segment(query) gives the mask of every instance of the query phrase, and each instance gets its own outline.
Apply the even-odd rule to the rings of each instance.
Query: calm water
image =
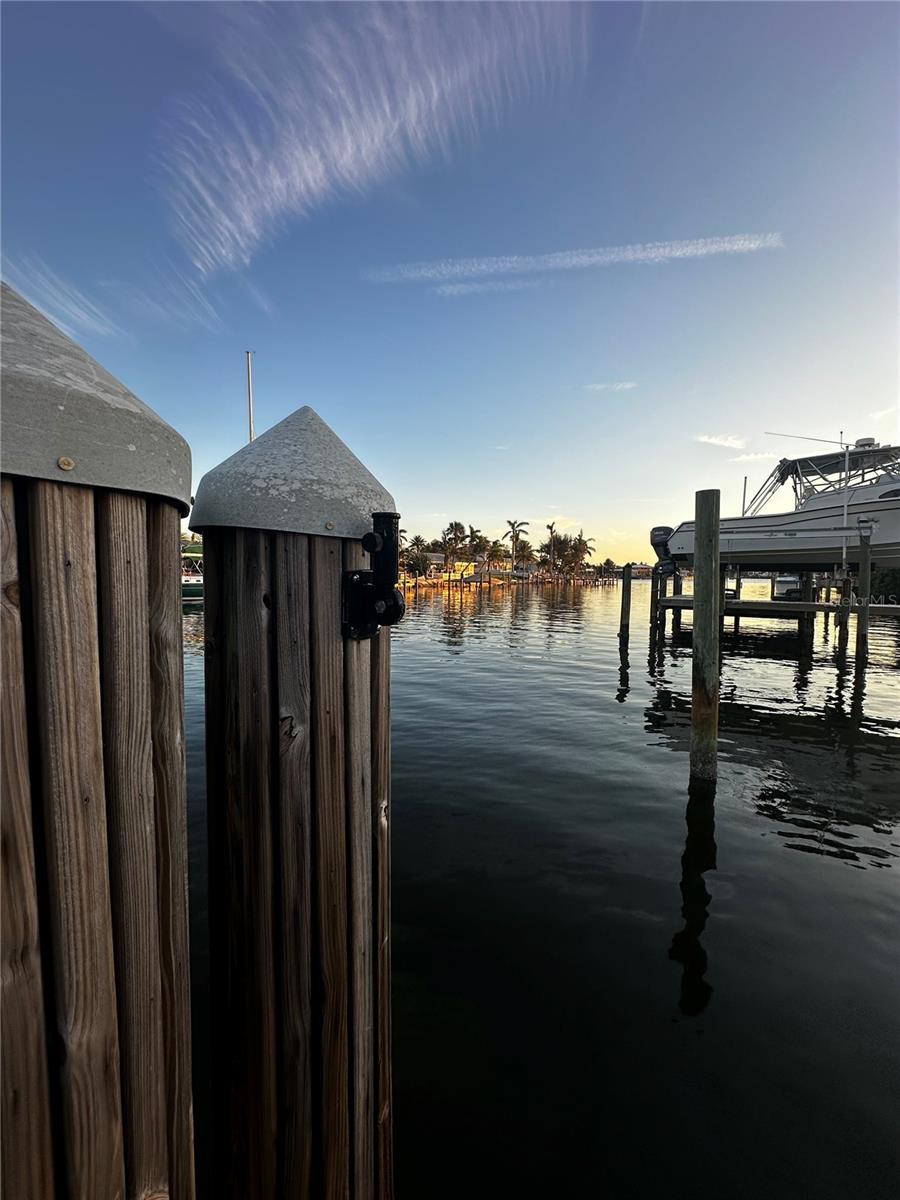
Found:
[[[841,663],[834,634],[819,617],[811,653],[801,655],[791,624],[743,620],[739,639],[725,632],[720,780],[714,804],[687,794],[690,678],[689,637],[648,653],[647,585],[635,584],[629,669],[619,665],[617,589],[522,589],[512,596],[424,594],[393,636],[394,1021],[397,1183],[400,1200],[476,1197],[896,1197],[900,1192],[900,625],[882,618],[872,622],[870,666],[863,686],[850,663]],[[195,991],[203,993],[203,814],[201,617],[186,616]]]

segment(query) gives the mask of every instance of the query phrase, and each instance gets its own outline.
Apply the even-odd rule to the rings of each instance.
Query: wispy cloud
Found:
[[[447,281],[554,271],[576,270],[620,264],[662,264],[674,261],[723,255],[748,254],[784,247],[781,233],[759,233],[570,250],[538,255],[510,255],[424,261],[368,270],[363,277],[370,281],[384,283],[424,282],[435,283]]]
[[[584,385],[585,390],[600,392],[606,391],[621,392],[634,389],[639,385],[634,381],[621,381],[619,382],[607,382],[593,383]]]
[[[769,460],[773,461],[778,459],[778,455],[773,453],[765,452],[749,452],[737,456],[728,460],[734,462],[747,462]]]
[[[2,273],[6,281],[69,336],[74,338],[79,334],[90,334],[104,336],[119,334],[121,330],[111,317],[82,291],[62,278],[38,257],[26,257],[18,260],[3,259]]]
[[[900,408],[895,405],[868,414],[868,419],[880,421],[892,416],[896,418],[900,415]]]
[[[205,273],[246,264],[290,219],[306,217],[335,196],[362,192],[417,162],[448,157],[461,142],[473,140],[486,125],[497,125],[514,103],[531,94],[544,93],[576,67],[584,55],[584,8],[569,4],[248,5],[222,5],[216,16],[218,66],[215,82],[180,102],[161,138],[160,160],[175,226],[195,266]]]
[[[437,295],[452,297],[481,293],[522,291],[537,288],[540,281],[533,280],[466,282],[443,284],[432,289]]]
[[[746,443],[746,439],[735,435],[721,435],[701,434],[695,436],[695,441],[706,444],[732,449],[743,449]]]
[[[181,329],[201,327],[212,333],[222,329],[222,321],[217,309],[200,280],[193,278],[170,262],[141,265],[138,284],[115,279],[102,280],[100,284],[115,300],[116,304],[140,320]]]
[[[511,448],[508,445],[501,444],[494,447],[496,451],[507,451]]]

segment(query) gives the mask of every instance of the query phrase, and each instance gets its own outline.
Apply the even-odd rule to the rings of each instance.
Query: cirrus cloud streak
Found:
[[[362,274],[368,281],[382,283],[426,282],[431,283],[553,271],[579,270],[622,264],[663,264],[674,261],[725,255],[743,255],[784,247],[782,234],[775,232],[723,236],[560,251],[546,254],[494,256],[424,261],[368,270]]]

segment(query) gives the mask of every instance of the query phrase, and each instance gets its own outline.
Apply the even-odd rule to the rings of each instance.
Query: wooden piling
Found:
[[[658,586],[656,599],[657,611],[657,631],[661,637],[665,637],[667,609],[659,603],[666,598],[668,581],[667,577],[660,574],[658,582]]]
[[[649,620],[651,631],[655,632],[658,620],[658,606],[660,586],[660,577],[658,569],[655,565],[651,570],[650,583]]]
[[[247,459],[237,483],[223,463],[200,482],[192,527],[204,529],[206,608],[207,740],[210,877],[210,962],[214,1044],[225,1047],[214,1083],[215,1194],[263,1200],[392,1200],[390,1096],[389,829],[389,661],[386,629],[369,638],[352,636],[345,599],[370,563],[360,541],[373,508],[361,519],[340,510],[360,465],[308,408],[258,438],[239,455]],[[290,462],[297,493],[289,510],[278,488],[249,529],[241,525],[249,498],[242,488],[258,464],[266,471],[270,454]],[[334,521],[309,512],[333,486]],[[266,504],[264,487],[253,486],[251,499]],[[304,466],[317,473],[310,491]]]
[[[803,602],[811,603],[814,598],[814,580],[812,572],[802,572],[800,576],[800,584],[801,598]],[[798,620],[798,635],[802,638],[807,640],[811,638],[814,632],[815,614],[801,614]]]
[[[193,1200],[187,931],[179,528],[190,484],[190,456],[184,440],[34,309],[3,285],[3,586],[3,1177],[9,1194],[87,1200]],[[170,533],[161,542],[150,533],[156,521]]]
[[[157,892],[151,718],[146,505],[143,496],[104,491],[97,496],[97,532],[100,615],[100,670],[111,892],[121,1061],[127,1195],[139,1198],[163,1193],[168,1187],[167,1142]]]
[[[373,642],[371,655],[372,773],[372,797],[374,852],[375,1012],[376,1064],[376,1195],[379,1200],[394,1200],[391,1005],[391,941],[390,748],[390,630],[385,627]]]
[[[870,536],[860,533],[860,543],[857,594],[857,615],[855,657],[857,668],[864,668],[868,660],[869,622],[869,607],[871,600],[871,547]]]
[[[2,606],[0,612],[4,680],[0,695],[2,706],[2,804],[0,810],[3,849],[2,900],[2,1145],[3,1184],[8,1195],[27,1200],[43,1200],[53,1194],[53,1180],[43,986],[41,974],[38,908],[32,817],[32,803],[28,745],[18,549],[12,479],[2,479]]]
[[[719,694],[720,584],[719,555],[719,508],[720,494],[716,489],[696,492],[694,548],[694,579],[692,665],[692,712],[690,770],[692,778],[713,782],[717,777],[717,749]]]
[[[619,642],[626,645],[629,639],[630,625],[631,592],[632,578],[632,563],[625,563],[622,570],[622,586],[619,637]]]
[[[677,608],[672,610],[672,631],[673,635],[681,632],[682,624],[682,618],[681,610]],[[683,577],[680,573],[676,573],[673,578],[673,597],[683,595]]]
[[[116,1200],[125,1193],[119,1066],[119,1049],[103,760],[103,736],[100,691],[93,492],[85,488],[36,480],[28,496],[36,657],[35,668],[36,699],[39,710],[44,829],[47,844],[50,938],[52,943],[56,1038],[61,1052],[59,1073],[67,1186],[73,1196]]]
[[[152,497],[147,502],[148,601],[153,783],[156,847],[156,884],[158,907],[158,940],[162,996],[162,1020],[165,1066],[165,1099],[169,1177],[172,1200],[193,1200],[195,1193],[194,1146],[190,1017],[190,962],[188,933],[187,803],[184,736],[184,681],[180,557],[180,514],[175,505]]]

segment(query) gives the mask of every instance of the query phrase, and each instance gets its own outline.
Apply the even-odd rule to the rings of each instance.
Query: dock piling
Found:
[[[627,646],[629,638],[632,576],[632,563],[625,563],[622,570],[622,585],[620,619],[619,636],[620,645]]]
[[[682,626],[682,614],[679,608],[672,609],[672,631],[673,635],[680,633]],[[683,595],[683,577],[680,573],[676,573],[673,578],[673,597],[677,597]]]
[[[692,661],[692,709],[690,771],[692,779],[709,782],[716,781],[719,695],[719,652],[721,619],[719,543],[719,512],[720,494],[718,490],[705,490],[696,492],[694,556],[693,640]]]
[[[393,1196],[391,1133],[389,843],[389,627],[403,612],[397,584],[398,520],[391,497],[310,408],[300,409],[205,476],[199,486],[191,527],[203,530],[205,544],[208,810],[210,859],[210,964],[214,1044],[224,1048],[213,1088],[214,1183],[216,1196],[388,1200]]]
[[[868,660],[868,644],[871,591],[871,533],[860,530],[860,553],[857,590],[857,614],[855,660],[858,669],[864,668]]]
[[[179,525],[190,491],[190,455],[184,439],[11,289],[3,286],[3,523],[4,773],[4,806],[4,886],[19,892],[3,914],[3,1164],[5,1184],[19,1197],[62,1195],[110,1200],[152,1195],[194,1200],[182,695]],[[10,945],[24,957],[25,971],[6,970]],[[35,903],[41,915],[40,946],[36,941]],[[29,792],[35,793],[29,816],[24,810]],[[18,876],[7,880],[7,860]]]

